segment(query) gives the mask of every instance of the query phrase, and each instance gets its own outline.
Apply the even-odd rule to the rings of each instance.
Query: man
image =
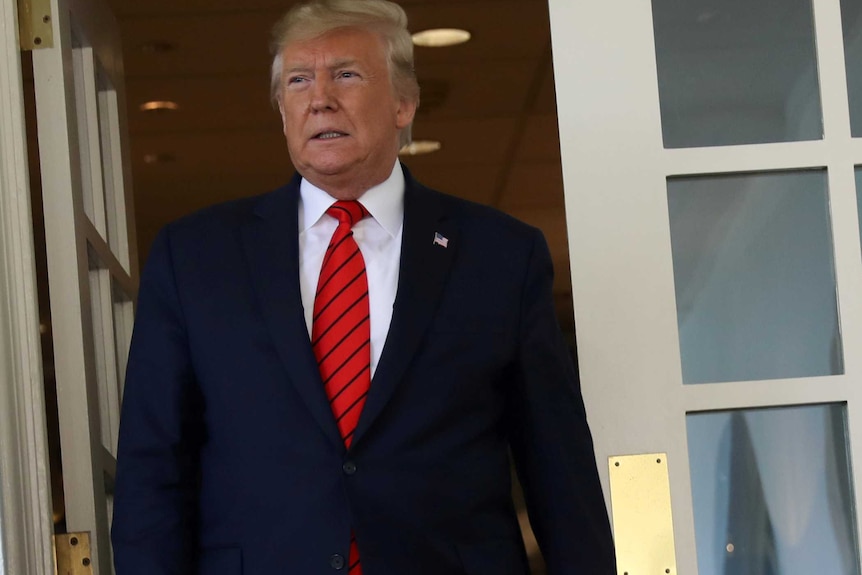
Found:
[[[276,29],[273,87],[296,177],[288,186],[269,194],[207,209],[168,226],[156,239],[142,278],[122,414],[113,532],[117,575],[203,574],[312,575],[341,571],[356,575],[525,575],[528,567],[510,492],[510,449],[524,487],[531,521],[552,575],[610,575],[615,572],[611,538],[577,379],[557,327],[551,297],[552,270],[542,233],[490,209],[429,190],[415,181],[396,159],[400,144],[406,140],[419,99],[404,11],[386,0],[315,0],[290,12]]]

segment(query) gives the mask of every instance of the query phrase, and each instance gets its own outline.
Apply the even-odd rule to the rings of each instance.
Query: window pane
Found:
[[[117,94],[105,73],[100,70],[97,74],[97,108],[101,158],[103,198],[106,221],[107,240],[112,252],[126,271],[130,271],[126,216],[126,209],[124,197],[123,165],[119,133],[120,119],[119,121]]]
[[[98,170],[91,139],[89,117],[91,110],[92,96],[90,88],[88,73],[88,57],[91,53],[89,49],[83,46],[77,37],[73,35],[73,55],[72,59],[75,84],[74,95],[76,110],[76,125],[78,140],[77,150],[80,162],[81,191],[84,210],[87,217],[99,230],[99,223],[104,221],[104,215],[100,208],[102,200],[95,198],[95,190],[99,184],[96,180],[98,176]]]
[[[808,575],[812,574],[858,575],[858,556],[844,405],[822,405],[693,414],[687,415],[687,427],[699,575]]]
[[[860,242],[862,242],[862,168],[856,166],[855,173],[856,194],[857,200],[857,214],[859,222],[860,236]]]
[[[718,2],[711,0],[652,0],[661,111],[665,147],[671,148],[809,140],[822,138],[822,124],[814,39],[812,10],[810,0],[784,0],[779,3],[769,0]]]
[[[851,123],[851,132],[853,137],[862,137],[862,72],[859,65],[862,60],[862,3],[857,0],[840,0],[845,54],[845,65],[847,78]]]
[[[843,373],[826,175],[824,170],[814,171],[669,178],[668,199],[683,379],[686,384],[698,383],[830,375]]]
[[[119,407],[115,343],[114,327],[112,322],[113,306],[111,299],[111,283],[110,272],[102,262],[95,250],[88,244],[91,321],[90,326],[92,335],[93,363],[95,370],[95,388],[99,403],[101,420],[100,424],[102,445],[112,453],[116,453]]]
[[[113,308],[113,321],[115,341],[116,365],[117,372],[116,379],[118,403],[122,398],[122,393],[129,352],[133,324],[134,310],[132,299],[115,279],[111,279],[111,285]]]

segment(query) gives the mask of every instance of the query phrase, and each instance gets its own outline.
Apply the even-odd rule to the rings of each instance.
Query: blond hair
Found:
[[[273,29],[271,48],[273,56],[270,92],[273,103],[277,103],[281,96],[282,84],[282,54],[285,47],[294,42],[312,39],[339,28],[359,28],[378,34],[384,43],[392,85],[398,99],[419,103],[419,87],[414,68],[412,37],[407,29],[407,16],[400,6],[387,0],[311,0],[292,7],[279,21]],[[401,130],[400,141],[402,146],[411,143],[411,125]]]

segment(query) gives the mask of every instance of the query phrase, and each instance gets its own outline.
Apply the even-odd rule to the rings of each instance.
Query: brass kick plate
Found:
[[[62,534],[54,536],[57,575],[93,575],[93,571],[89,531],[76,533]]]
[[[50,4],[50,0],[18,0],[19,41],[21,49],[27,51],[42,48],[49,48],[54,46],[52,16]]]
[[[676,575],[676,569],[669,480],[666,453],[658,453],[609,457],[609,464],[613,525],[619,575]]]

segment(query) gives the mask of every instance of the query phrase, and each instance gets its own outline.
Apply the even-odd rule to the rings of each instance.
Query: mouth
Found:
[[[312,138],[314,140],[332,140],[348,136],[346,133],[334,130],[327,130],[314,135]]]

